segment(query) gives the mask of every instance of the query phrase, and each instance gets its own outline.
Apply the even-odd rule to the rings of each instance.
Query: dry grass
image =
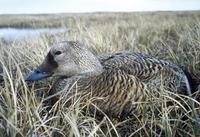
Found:
[[[175,94],[176,98],[164,93],[158,98],[154,96],[150,97],[149,102],[144,105],[144,112],[140,117],[136,116],[125,120],[121,120],[111,119],[105,116],[103,119],[99,120],[89,114],[84,114],[82,106],[78,101],[67,108],[63,107],[67,99],[63,97],[56,103],[50,111],[44,105],[44,101],[51,86],[52,80],[46,80],[28,84],[24,81],[24,77],[36,67],[43,59],[48,50],[49,46],[56,41],[69,40],[78,40],[86,44],[95,54],[120,52],[126,50],[145,53],[164,59],[171,61],[184,67],[193,73],[200,74],[200,12],[168,13],[163,12],[161,13],[135,13],[99,14],[101,13],[94,14],[74,15],[69,17],[62,15],[52,16],[50,21],[48,16],[36,17],[39,23],[32,23],[26,20],[26,15],[22,22],[29,22],[26,24],[38,27],[41,22],[41,27],[54,25],[47,25],[55,22],[54,17],[58,23],[67,28],[71,28],[69,32],[52,35],[44,34],[38,37],[16,41],[8,42],[1,39],[0,46],[0,61],[3,65],[6,74],[5,79],[5,84],[0,86],[0,122],[0,136],[32,136],[36,135],[45,136],[69,136],[81,137],[88,136],[92,137],[127,136],[194,136],[198,134],[199,130],[195,122],[189,100],[195,101],[195,108],[199,114],[200,103],[198,99],[187,96],[179,95]],[[19,22],[12,26],[20,26]],[[48,110],[51,114],[47,113]]]

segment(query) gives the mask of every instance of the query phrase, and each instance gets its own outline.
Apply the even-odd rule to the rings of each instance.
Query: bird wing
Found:
[[[118,68],[124,71],[128,74],[132,75],[136,77],[142,81],[148,81],[151,79],[155,79],[155,77],[162,74],[167,76],[174,75],[179,75],[179,73],[182,73],[180,68],[177,66],[167,61],[161,60],[144,54],[138,53],[116,53],[118,54],[109,55],[99,56],[99,59],[104,68],[105,69],[109,69]]]

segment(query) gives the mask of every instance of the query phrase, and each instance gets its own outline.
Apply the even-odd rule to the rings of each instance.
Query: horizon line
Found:
[[[153,12],[196,12],[200,11],[200,9],[194,9],[189,10],[146,10],[130,11],[94,11],[88,12],[90,11],[86,12],[88,11],[84,12],[51,12],[53,13],[49,12],[33,13],[0,13],[0,15],[41,15],[56,14],[84,14],[99,13],[146,13],[150,12],[148,13]]]

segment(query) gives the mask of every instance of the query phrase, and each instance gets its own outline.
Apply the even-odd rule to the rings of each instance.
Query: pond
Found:
[[[10,28],[0,28],[0,39],[9,40],[16,40],[23,39],[29,37],[37,36],[43,33],[54,34],[62,32],[66,32],[68,30],[65,28],[66,29],[62,28],[47,28],[31,29],[26,29]]]

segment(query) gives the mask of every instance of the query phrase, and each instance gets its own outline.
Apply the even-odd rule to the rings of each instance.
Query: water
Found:
[[[24,39],[24,38],[37,36],[43,33],[54,34],[61,32],[65,32],[68,30],[61,28],[48,28],[32,29],[26,29],[10,28],[0,28],[0,39],[9,40],[17,40]]]

